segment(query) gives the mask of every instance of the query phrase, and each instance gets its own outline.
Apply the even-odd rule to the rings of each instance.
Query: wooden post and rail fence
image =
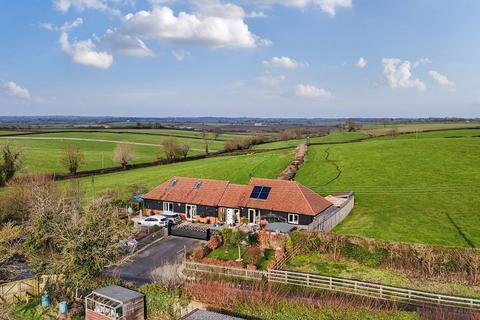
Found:
[[[183,265],[186,272],[204,274],[211,274],[259,281],[263,280],[272,283],[301,286],[303,287],[338,292],[364,297],[384,300],[387,301],[404,303],[412,305],[423,306],[427,305],[434,306],[460,308],[480,311],[480,299],[448,295],[391,286],[355,280],[336,277],[324,276],[315,274],[291,271],[270,269],[266,271],[252,270],[197,263],[195,262],[185,261]]]

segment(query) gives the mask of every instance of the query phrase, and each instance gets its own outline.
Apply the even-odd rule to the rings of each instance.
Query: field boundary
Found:
[[[449,307],[467,309],[480,311],[480,299],[456,296],[384,285],[380,284],[343,278],[320,275],[316,274],[290,271],[269,269],[268,271],[263,271],[204,264],[194,262],[186,261],[183,263],[184,271],[188,272],[212,274],[258,281],[263,280],[272,283],[305,287],[349,294],[358,296],[408,304],[407,305]]]

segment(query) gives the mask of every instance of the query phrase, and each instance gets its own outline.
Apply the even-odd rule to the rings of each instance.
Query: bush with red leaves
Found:
[[[263,257],[263,253],[259,246],[250,246],[246,251],[243,256],[243,258],[247,264],[259,265],[258,264]]]
[[[192,257],[194,261],[199,261],[201,260],[209,254],[209,249],[206,247],[202,245],[200,245],[194,249],[192,253]]]
[[[218,248],[222,245],[222,237],[218,235],[216,235],[211,237],[208,243],[208,247],[212,250],[214,250]]]

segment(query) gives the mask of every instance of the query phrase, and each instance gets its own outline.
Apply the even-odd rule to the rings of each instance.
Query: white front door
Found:
[[[258,224],[260,221],[260,211],[256,209],[248,209],[248,223],[251,224]]]
[[[186,215],[188,220],[195,220],[196,215],[197,207],[196,205],[191,205],[187,204],[186,207]]]
[[[234,225],[235,221],[235,210],[230,208],[226,209],[226,224],[230,226]]]

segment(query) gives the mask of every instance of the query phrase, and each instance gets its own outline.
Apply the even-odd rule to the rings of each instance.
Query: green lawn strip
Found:
[[[311,138],[310,141],[312,143],[322,143],[341,142],[353,140],[368,137],[368,135],[362,133],[352,132],[334,132],[324,136]],[[257,145],[252,148],[254,149],[271,149],[283,147],[295,147],[306,142],[306,139],[292,139],[294,140],[279,141],[263,144]]]
[[[480,195],[480,138],[461,138],[457,139],[382,140],[368,141],[359,143],[330,146],[312,146],[304,164],[297,174],[296,180],[323,195],[343,191],[355,191],[356,203],[353,212],[333,231],[345,234],[371,237],[387,240],[468,247],[473,246],[480,247],[480,232],[478,221],[478,206]],[[325,161],[328,152],[330,161]]]
[[[287,264],[286,269],[291,270],[314,273],[318,273],[322,275],[352,279],[383,284],[393,286],[446,294],[480,298],[480,286],[471,286],[458,283],[433,281],[410,277],[405,274],[385,269],[369,267],[353,261],[346,261],[337,262],[332,260],[327,257],[317,253],[306,255],[298,255],[292,258]]]
[[[389,129],[396,128],[397,130],[404,131],[408,130],[411,131],[419,130],[417,131],[432,130],[437,130],[450,129],[463,128],[480,127],[480,122],[476,121],[471,121],[467,122],[463,121],[464,122],[450,122],[426,123],[422,122],[412,123],[405,123],[389,124],[385,125],[381,124],[368,124],[362,125],[362,129]]]
[[[140,184],[145,186],[150,189],[155,187],[167,180],[173,176],[181,176],[216,179],[224,179],[236,183],[247,184],[251,176],[252,177],[275,178],[287,165],[291,160],[293,156],[293,152],[289,150],[284,150],[248,155],[218,157],[151,167],[124,171],[110,174],[101,175],[95,176],[95,190],[97,193],[107,189],[119,189],[125,196],[128,195],[128,187],[135,184]],[[78,179],[90,195],[92,177]],[[59,184],[66,185],[69,181],[63,181]]]
[[[208,256],[210,258],[219,259],[225,261],[234,261],[239,258],[239,256],[238,247],[228,247],[222,246],[210,252]],[[240,246],[240,253],[242,257],[248,247],[247,246]]]

